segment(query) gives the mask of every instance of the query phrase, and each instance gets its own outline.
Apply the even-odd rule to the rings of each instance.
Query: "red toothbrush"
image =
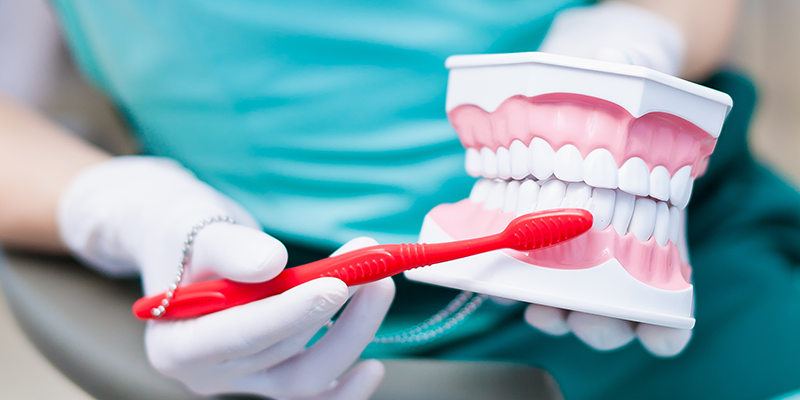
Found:
[[[139,299],[133,306],[133,314],[140,319],[177,319],[201,316],[275,295],[308,281],[322,277],[334,277],[342,280],[349,286],[364,284],[397,274],[407,270],[462,258],[490,251],[508,248],[520,251],[529,251],[549,246],[574,238],[590,229],[593,222],[592,213],[581,209],[555,209],[524,215],[513,220],[501,233],[479,238],[443,243],[388,244],[372,246],[285,270],[269,281],[258,283],[243,283],[222,279],[199,282],[177,288],[164,313],[157,317],[151,311],[159,306],[165,298],[165,293]]]

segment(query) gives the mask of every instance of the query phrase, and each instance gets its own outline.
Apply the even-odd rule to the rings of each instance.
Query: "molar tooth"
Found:
[[[626,161],[619,170],[619,188],[629,193],[640,196],[647,196],[649,193],[649,185],[650,175],[646,162],[637,156]]]
[[[511,177],[511,165],[510,154],[509,150],[502,146],[497,148],[497,169],[498,177],[502,179],[507,179]]]
[[[540,187],[534,180],[525,180],[520,186],[519,190],[516,213],[516,216],[520,216],[534,210],[537,203]]]
[[[613,189],[617,188],[618,184],[618,180],[619,170],[613,157],[608,150],[600,148],[592,151],[584,161],[583,168],[583,175],[586,183],[594,187]]]
[[[673,206],[669,208],[670,219],[669,220],[669,239],[673,244],[677,245],[680,233],[680,222],[681,218],[679,209]]]
[[[634,208],[635,196],[620,190],[616,190],[616,195],[613,214],[611,223],[619,235],[624,235],[627,233],[629,225]]]
[[[553,150],[547,142],[540,138],[534,138],[531,142],[528,151],[528,171],[539,180],[543,180],[549,178],[553,173],[555,152]]]
[[[511,177],[514,179],[521,180],[529,175],[528,164],[528,148],[519,140],[514,140],[509,147],[511,166]]]
[[[485,203],[483,208],[486,210],[493,210],[502,207],[504,203],[504,198],[506,187],[506,182],[502,180],[495,180],[492,182],[492,186],[489,191],[488,197]]]
[[[663,201],[668,201],[670,196],[670,176],[668,170],[663,166],[658,165],[654,168],[650,175],[650,196]]]
[[[591,197],[592,192],[592,188],[588,185],[582,182],[568,183],[564,199],[561,204],[561,207],[566,208],[585,208],[588,201]]]
[[[554,161],[554,173],[557,178],[564,181],[573,182],[578,182],[583,181],[583,160],[579,151],[574,145],[563,145],[555,154]]]
[[[505,193],[505,198],[502,212],[506,213],[516,211],[517,206],[520,183],[519,181],[511,181],[507,183]]]
[[[616,195],[614,190],[597,188],[593,190],[592,197],[592,213],[594,218],[593,223],[593,227],[599,230],[603,230],[610,224],[613,214]]]
[[[494,181],[487,179],[479,179],[474,185],[471,191],[469,196],[469,200],[474,203],[479,203],[483,202],[487,199],[488,195]]]
[[[684,209],[688,203],[691,193],[693,185],[693,180],[691,177],[691,166],[684,166],[674,174],[670,181],[670,202],[681,209]]]
[[[481,156],[483,164],[483,176],[487,178],[497,178],[497,158],[495,154],[492,150],[487,147],[483,147],[481,150]]]
[[[465,163],[465,167],[466,171],[470,176],[475,177],[479,177],[483,171],[483,162],[480,153],[477,149],[473,148],[467,148],[466,152]]]
[[[639,241],[647,241],[653,233],[655,225],[656,215],[656,204],[654,200],[646,198],[638,198],[635,202],[633,214],[630,223],[629,231],[633,233]]]
[[[658,201],[656,204],[656,208],[655,225],[653,235],[656,241],[659,246],[665,246],[669,238],[670,222],[670,211],[666,202]]]
[[[541,187],[537,204],[536,211],[552,209],[559,207],[564,198],[566,190],[566,185],[564,182],[554,179],[547,182]]]

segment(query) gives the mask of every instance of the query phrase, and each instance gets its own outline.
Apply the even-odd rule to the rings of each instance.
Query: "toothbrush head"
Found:
[[[511,221],[504,231],[500,234],[506,247],[519,251],[529,251],[549,246],[569,240],[582,234],[589,230],[593,224],[593,216],[588,210],[572,208],[570,209],[552,209],[528,214],[518,217]]]

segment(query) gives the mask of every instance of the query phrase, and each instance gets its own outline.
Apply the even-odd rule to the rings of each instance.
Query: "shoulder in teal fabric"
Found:
[[[267,231],[285,240],[330,248],[356,236],[371,235],[383,242],[412,241],[418,233],[424,214],[438,204],[465,198],[472,181],[463,170],[463,150],[445,118],[444,103],[447,75],[443,62],[451,54],[535,51],[557,10],[583,1],[557,0],[520,2],[479,0],[461,1],[257,1],[53,0],[76,58],[90,78],[111,97],[128,116],[146,152],[177,159],[209,183],[241,203],[261,221]]]

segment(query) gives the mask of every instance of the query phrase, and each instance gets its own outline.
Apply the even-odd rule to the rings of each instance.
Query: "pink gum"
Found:
[[[547,248],[525,253],[505,249],[505,253],[523,262],[542,267],[558,269],[585,269],[595,267],[615,257],[631,276],[646,284],[665,290],[681,290],[690,286],[691,266],[681,262],[678,247],[669,241],[666,246],[659,246],[652,237],[646,242],[639,241],[633,234],[621,236],[610,226],[601,231],[593,229],[581,236],[570,241]],[[442,204],[433,209],[428,216],[454,240],[467,239],[497,233],[503,230],[514,217],[514,213],[502,213],[499,209],[490,211],[483,210],[482,204],[475,204],[466,199],[454,204]]]
[[[515,139],[520,139],[527,147],[535,137],[545,139],[555,151],[567,144],[573,144],[585,159],[592,150],[603,148],[609,150],[619,167],[628,159],[638,157],[644,160],[651,171],[658,165],[664,166],[672,176],[678,169],[688,165],[692,166],[692,177],[700,176],[706,171],[709,157],[715,146],[717,139],[695,125],[675,115],[659,112],[652,112],[636,119],[622,107],[604,100],[583,95],[564,93],[554,93],[530,98],[519,95],[508,98],[494,112],[489,113],[474,105],[462,105],[450,111],[448,117],[465,147],[480,149],[485,146],[495,151],[501,146],[508,148]]]

